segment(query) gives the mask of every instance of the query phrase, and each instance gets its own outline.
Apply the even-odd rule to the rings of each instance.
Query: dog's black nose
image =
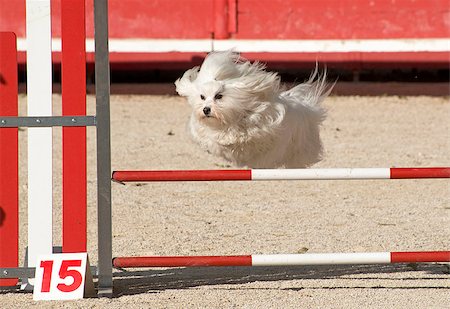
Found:
[[[209,107],[204,107],[203,109],[203,113],[207,116],[209,116],[211,112],[211,108]]]

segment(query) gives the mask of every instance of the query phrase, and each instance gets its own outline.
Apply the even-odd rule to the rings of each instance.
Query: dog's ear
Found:
[[[188,70],[184,73],[182,77],[175,81],[176,90],[179,95],[182,96],[187,96],[187,97],[195,94],[195,88],[193,84],[193,83],[196,79],[199,71],[199,66],[197,66],[193,68]]]

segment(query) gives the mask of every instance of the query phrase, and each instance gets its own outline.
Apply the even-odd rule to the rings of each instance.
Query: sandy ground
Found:
[[[127,185],[113,184],[113,256],[144,255],[196,255],[294,253],[448,250],[450,246],[450,184],[448,180],[425,180],[367,181],[339,181],[172,183],[137,184]],[[31,293],[0,292],[0,308],[28,307],[51,308],[235,308],[448,308],[450,301],[450,283],[449,266],[442,264],[402,265],[256,268],[138,269],[114,272],[114,298],[61,302],[33,302]],[[450,105],[448,97],[409,97],[387,96],[376,97],[334,96],[326,101],[329,115],[323,126],[322,134],[326,152],[325,159],[315,167],[361,167],[450,166]],[[191,142],[184,128],[191,109],[183,99],[175,96],[127,95],[113,95],[112,100],[112,170],[139,169],[208,169],[229,168],[228,163],[204,152]],[[92,265],[97,263],[96,195],[95,188],[95,129],[89,128],[88,163],[89,185],[89,252]],[[26,243],[26,129],[20,132],[21,213],[21,261]],[[54,152],[55,244],[61,244],[61,187],[60,182],[61,150],[57,146]],[[88,108],[91,114],[95,112],[94,97],[88,96]],[[61,129],[54,129],[54,143],[60,144]],[[26,98],[23,94],[20,98],[21,113],[25,114]],[[55,113],[59,112],[60,96],[55,95]]]

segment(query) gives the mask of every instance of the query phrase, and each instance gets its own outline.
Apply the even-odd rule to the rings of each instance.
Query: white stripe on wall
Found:
[[[214,41],[214,46],[215,50],[225,50],[235,48],[241,52],[435,52],[450,51],[450,39],[369,39],[367,40],[218,40]]]
[[[330,53],[361,52],[450,52],[450,39],[442,38],[432,38],[428,39],[377,39],[355,40],[216,40],[206,39],[202,40],[154,39],[110,39],[109,44],[110,52],[117,53],[145,53],[180,52],[206,52],[233,49],[240,52],[268,52],[279,53],[284,52],[289,53],[300,52],[319,53],[326,52]],[[61,51],[61,40],[57,38],[52,40],[53,50],[57,52]],[[26,51],[26,41],[22,38],[18,38],[18,51]],[[86,42],[87,52],[94,52],[94,41],[89,38]]]

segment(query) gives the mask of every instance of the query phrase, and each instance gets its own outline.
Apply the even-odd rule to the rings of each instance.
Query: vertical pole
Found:
[[[52,253],[52,128],[28,128],[28,259],[27,263],[28,267],[34,267],[38,255]],[[29,116],[52,116],[52,72],[51,49],[51,27],[50,0],[26,0],[27,66],[27,87],[28,101],[27,107]]]
[[[112,223],[111,200],[111,154],[110,131],[110,81],[109,62],[108,39],[108,4],[107,0],[94,0],[95,48],[95,74],[96,96],[97,138],[97,178],[98,186],[97,190],[98,198],[98,290],[99,296],[104,296],[108,297],[112,296]]]
[[[0,128],[0,267],[18,267],[18,239],[19,235],[18,222],[18,128]],[[0,116],[18,116],[18,101],[17,54],[16,37],[14,33],[10,32],[0,32]],[[13,286],[17,284],[18,279],[1,279],[0,286]]]
[[[87,197],[86,164],[86,127],[63,127],[63,155],[63,220],[62,227],[63,233],[62,246],[63,252],[87,252]],[[86,37],[85,32],[85,0],[61,1],[61,28],[62,50],[62,116],[86,115],[86,60],[85,43]]]

